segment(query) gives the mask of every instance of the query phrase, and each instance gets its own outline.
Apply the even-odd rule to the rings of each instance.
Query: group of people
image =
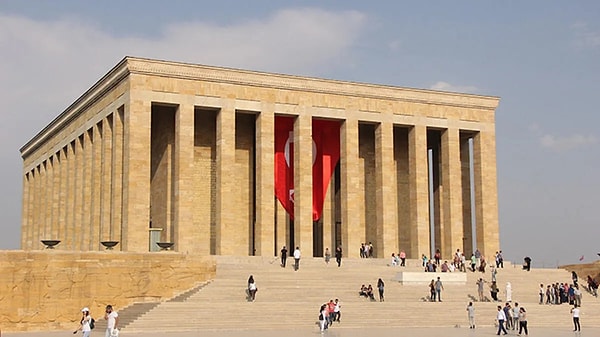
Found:
[[[342,250],[341,246],[338,246],[335,251],[335,255],[336,261],[338,267],[341,267],[342,255]],[[329,264],[331,257],[331,253],[328,248],[325,249],[324,258],[326,265],[330,265]]]
[[[498,312],[496,317],[498,328],[497,335],[499,335],[502,331],[504,335],[508,334],[507,329],[516,330],[518,327],[518,335],[520,336],[524,331],[526,336],[528,334],[527,319],[527,315],[526,311],[524,307],[519,307],[518,303],[511,307],[511,303],[506,302],[505,306],[498,305],[497,308]]]
[[[432,279],[428,287],[429,287],[430,293],[430,301],[435,302],[437,298],[437,302],[442,302],[441,297],[441,291],[444,290],[443,284],[439,276],[436,280]]]
[[[466,272],[466,259],[464,254],[458,248],[452,259],[449,263],[447,259],[441,264],[441,253],[438,248],[434,254],[432,259],[430,259],[423,253],[421,257],[422,262],[422,266],[425,272],[456,272],[454,271]]]
[[[294,250],[293,254],[294,260],[294,271],[298,271],[301,257],[301,252],[298,246]],[[286,267],[286,263],[288,255],[288,251],[286,247],[287,246],[283,246],[280,252],[281,263],[281,267],[284,268]]]
[[[377,301],[376,300],[374,296],[374,290],[371,284],[367,286],[364,285],[366,284],[362,284],[359,291],[359,296],[363,296],[373,301]],[[377,287],[379,296],[379,301],[382,302],[385,300],[384,297],[384,289],[385,285],[384,281],[380,278],[379,278],[377,283]]]
[[[540,304],[558,304],[568,303],[572,305],[576,305],[581,306],[581,300],[582,294],[577,284],[557,283],[552,284],[548,284],[545,289],[543,284],[540,284],[539,294],[540,298]]]
[[[105,337],[118,337],[119,332],[118,328],[119,318],[118,313],[113,309],[112,305],[107,305],[105,309],[105,313],[104,318],[107,322],[107,327],[105,331]],[[84,307],[81,311],[82,315],[77,328],[73,333],[75,335],[78,331],[82,331],[82,337],[89,337],[93,328],[94,330],[95,324],[95,319],[91,315],[90,309],[88,307]]]
[[[370,241],[368,244],[364,243],[361,243],[360,250],[360,257],[363,258],[370,258],[374,257],[374,247],[372,243]]]
[[[338,299],[335,299],[321,305],[318,318],[319,322],[320,331],[323,332],[333,325],[333,322],[340,322],[341,316],[341,305]]]
[[[406,266],[406,254],[404,250],[401,250],[397,255],[394,253],[391,254],[391,266],[398,266],[398,265],[403,267]]]

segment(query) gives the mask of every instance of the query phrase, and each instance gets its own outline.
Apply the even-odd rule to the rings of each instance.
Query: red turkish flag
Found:
[[[313,215],[313,221],[319,220],[321,216],[324,200],[331,177],[339,159],[340,153],[340,121],[312,120],[313,160],[313,205],[312,209]],[[291,218],[294,219],[294,182],[293,131],[294,117],[276,116],[275,121],[275,193],[278,199]]]

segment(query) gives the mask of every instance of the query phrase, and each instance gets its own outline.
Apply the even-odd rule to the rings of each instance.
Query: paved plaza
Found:
[[[199,336],[206,337],[295,337],[317,336],[344,337],[398,337],[402,336],[415,337],[434,337],[493,336],[497,333],[494,327],[489,326],[471,330],[465,327],[457,328],[379,328],[349,329],[336,326],[321,334],[317,328],[308,327],[304,329],[275,330],[229,330],[207,331],[171,332],[163,333],[159,332],[151,333],[138,333],[122,331],[120,337],[195,337]],[[571,330],[571,325],[563,328],[540,328],[534,327],[530,328],[530,336],[556,337],[573,336],[600,336],[600,328],[583,328],[582,332],[576,333]],[[60,337],[73,336],[71,331],[55,331],[51,332],[39,332],[5,333],[1,335],[4,337]],[[103,330],[92,331],[92,337],[104,337]],[[510,330],[508,336],[517,336],[516,332]],[[77,336],[81,336],[80,332]]]

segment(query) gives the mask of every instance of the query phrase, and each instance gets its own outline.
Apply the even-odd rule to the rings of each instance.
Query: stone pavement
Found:
[[[127,333],[124,329],[120,337],[195,337],[199,336],[206,337],[298,337],[316,336],[337,337],[398,337],[402,336],[417,337],[462,337],[495,336],[496,328],[490,326],[478,328],[474,330],[465,328],[352,328],[334,327],[321,334],[317,327],[308,327],[304,329],[276,330],[230,330],[208,331],[171,332],[165,333],[158,332],[150,333]],[[556,337],[573,336],[577,337],[584,336],[600,336],[600,328],[592,328],[586,329],[584,325],[581,333],[573,333],[570,326],[562,328],[530,328],[530,336]],[[71,331],[55,332],[38,332],[2,333],[1,337],[63,337],[74,336]],[[91,337],[102,337],[104,330],[92,331]],[[508,336],[517,336],[516,332],[510,330]],[[77,337],[82,335],[78,332]]]

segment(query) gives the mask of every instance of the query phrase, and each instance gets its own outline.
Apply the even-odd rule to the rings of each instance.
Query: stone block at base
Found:
[[[429,284],[431,280],[435,280],[439,277],[444,285],[451,284],[464,285],[467,281],[467,277],[466,273],[460,272],[398,272],[395,277],[394,280],[406,285],[414,285]]]

